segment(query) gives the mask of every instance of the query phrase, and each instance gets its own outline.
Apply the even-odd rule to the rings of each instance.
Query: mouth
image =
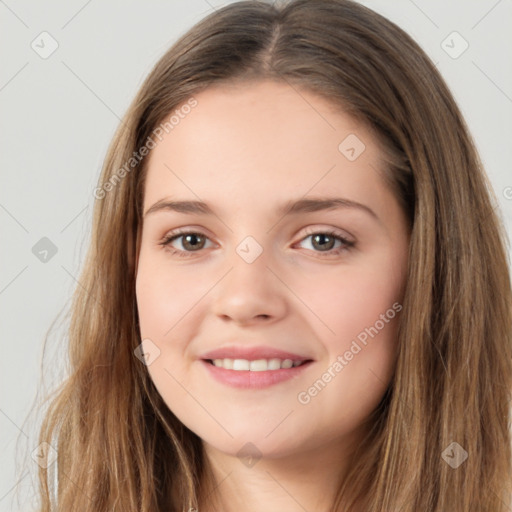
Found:
[[[225,386],[246,390],[261,390],[279,384],[287,382],[292,382],[299,377],[315,362],[311,359],[296,360],[275,358],[267,359],[244,359],[224,358],[222,359],[200,359],[201,363],[211,378]]]
[[[313,361],[309,359],[303,360],[282,359],[278,358],[249,360],[247,359],[240,359],[225,358],[221,359],[204,359],[204,361],[215,367],[233,371],[243,371],[256,372],[275,371],[294,368],[307,364]]]
[[[261,389],[288,381],[292,381],[300,377],[315,361],[308,355],[287,351],[271,346],[260,345],[250,346],[232,345],[219,348],[204,354],[200,357],[200,362],[209,376],[218,382],[231,387],[246,389]]]

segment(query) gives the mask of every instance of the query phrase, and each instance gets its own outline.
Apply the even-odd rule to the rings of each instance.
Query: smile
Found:
[[[274,358],[253,360],[224,358],[226,359],[202,359],[200,362],[206,370],[210,377],[220,383],[229,387],[250,390],[262,389],[297,378],[311,365],[313,364],[313,360],[294,361],[291,359],[280,359]]]
[[[209,360],[215,367],[236,371],[249,371],[256,372],[272,370],[273,371],[281,369],[287,369],[299,366],[306,361],[294,361],[290,359],[279,359],[279,358],[251,360],[243,359],[234,359],[226,358],[224,359],[219,359]]]

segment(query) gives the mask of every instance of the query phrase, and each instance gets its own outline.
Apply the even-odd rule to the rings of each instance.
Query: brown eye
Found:
[[[313,231],[307,234],[301,241],[302,244],[306,239],[311,239],[311,243],[312,251],[318,253],[324,253],[329,256],[330,255],[334,256],[346,251],[355,246],[355,242],[349,240],[340,234],[334,231],[323,231],[319,230],[317,231]]]
[[[209,240],[208,237],[198,232],[185,231],[181,232],[176,232],[170,233],[159,243],[174,254],[175,254],[181,257],[186,257],[190,255],[190,253],[198,252],[205,247],[206,241]],[[181,246],[176,246],[175,243],[181,239]]]
[[[322,251],[327,250],[325,251],[331,250],[334,246],[336,238],[332,236],[327,234],[320,233],[318,234],[312,235],[312,245],[315,247],[319,247]]]
[[[203,248],[205,244],[205,239],[202,235],[195,233],[188,234],[182,235],[174,238],[183,238],[182,245],[186,250],[194,250]]]
[[[198,253],[205,248],[205,244],[210,239],[205,235],[199,232],[187,231],[177,231],[167,234],[159,244],[163,246],[173,254],[179,257],[190,257],[194,253]],[[322,231],[318,230],[310,233],[301,240],[301,243],[308,239],[311,239],[311,252],[323,253],[327,256],[335,256],[348,250],[355,245],[356,243],[347,239],[339,233],[332,231]],[[181,240],[181,247],[175,245],[178,240]],[[337,242],[340,245],[336,246]]]

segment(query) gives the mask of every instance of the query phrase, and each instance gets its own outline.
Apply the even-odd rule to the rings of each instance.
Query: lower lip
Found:
[[[229,370],[221,367],[217,367],[205,360],[200,361],[206,368],[214,379],[228,386],[245,389],[262,389],[297,377],[307,368],[312,364],[311,360],[299,366],[286,369],[260,371],[238,370]]]

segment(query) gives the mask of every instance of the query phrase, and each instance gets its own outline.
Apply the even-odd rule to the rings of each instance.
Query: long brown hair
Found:
[[[89,512],[187,510],[198,507],[207,466],[199,438],[176,419],[163,401],[133,350],[141,343],[135,293],[136,255],[139,248],[146,157],[129,160],[154,138],[154,130],[176,110],[211,84],[268,79],[288,83],[293,89],[312,91],[367,124],[381,140],[388,164],[386,178],[410,221],[411,236],[407,282],[398,335],[398,357],[393,381],[372,417],[373,425],[339,491],[332,510],[354,511],[360,502],[366,512],[468,512],[504,512],[510,510],[512,471],[510,404],[512,388],[512,300],[504,230],[494,208],[497,203],[460,110],[435,66],[406,32],[373,11],[350,0],[296,0],[279,5],[258,1],[237,2],[220,9],[200,21],[168,50],[148,76],[123,119],[108,152],[95,196],[92,238],[72,304],[69,343],[70,374],[50,404],[41,429],[40,440],[57,448],[58,492],[56,510]],[[50,512],[52,491],[48,470],[40,469],[41,511]],[[450,460],[467,453],[467,459],[456,466]]]

